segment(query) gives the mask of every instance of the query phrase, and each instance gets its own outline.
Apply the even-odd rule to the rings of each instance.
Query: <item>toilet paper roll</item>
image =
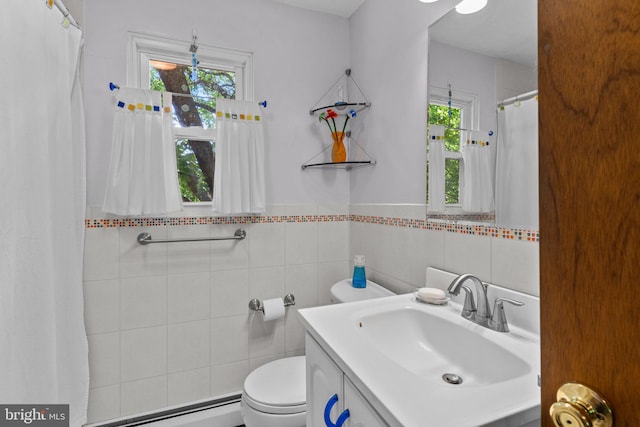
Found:
[[[277,319],[284,317],[285,309],[284,302],[282,298],[275,298],[271,299],[263,300],[264,321],[269,321]]]

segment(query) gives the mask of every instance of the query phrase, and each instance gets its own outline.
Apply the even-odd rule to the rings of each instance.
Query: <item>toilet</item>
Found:
[[[279,359],[258,367],[245,378],[241,402],[241,410],[243,421],[246,427],[304,427],[306,423],[306,356],[299,356]],[[350,279],[346,279],[334,284],[330,291],[332,303],[343,303],[396,295],[375,283],[368,280],[366,288],[352,288]]]

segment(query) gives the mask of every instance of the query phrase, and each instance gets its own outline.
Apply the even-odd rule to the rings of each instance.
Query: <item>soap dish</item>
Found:
[[[447,305],[450,299],[449,297],[439,298],[427,298],[423,299],[419,297],[418,291],[413,292],[416,301],[423,304],[436,305]]]

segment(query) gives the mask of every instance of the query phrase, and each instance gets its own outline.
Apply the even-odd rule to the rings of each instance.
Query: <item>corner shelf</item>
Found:
[[[349,116],[347,112],[341,112],[349,107],[357,113],[369,108],[371,104],[351,75],[351,69],[346,69],[344,75],[339,78],[310,110],[309,114],[313,116],[317,113],[326,111],[332,109],[339,115]],[[314,160],[325,153],[331,147],[330,145],[321,152],[317,154],[301,166],[302,170],[310,168],[343,169],[349,171],[352,169],[368,166],[375,165],[376,161],[351,137],[350,129],[346,134],[349,139],[349,158],[355,155],[359,149],[366,156],[366,160],[349,160],[342,162],[315,161]],[[328,96],[332,91],[336,90],[338,99],[343,99],[343,91],[350,81],[359,92],[363,101],[354,102],[350,101],[332,101]],[[350,145],[353,141],[354,146]]]
[[[328,162],[308,164],[302,164],[302,170],[309,168],[326,168],[341,169],[350,170],[356,168],[368,166],[377,164],[375,160],[368,160],[364,161],[356,161],[334,162]]]

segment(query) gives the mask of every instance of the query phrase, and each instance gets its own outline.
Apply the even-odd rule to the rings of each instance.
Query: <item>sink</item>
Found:
[[[321,344],[342,371],[358,388],[390,426],[423,426],[427,415],[429,425],[463,427],[521,425],[539,417],[540,395],[537,376],[540,371],[540,354],[538,333],[535,328],[528,328],[528,322],[515,322],[525,311],[515,312],[509,333],[500,333],[476,324],[460,316],[462,307],[456,300],[442,306],[419,303],[411,293],[364,301],[301,309],[298,313],[307,333]],[[506,297],[524,301],[533,314],[539,302],[533,297],[522,294],[500,294]]]
[[[409,306],[358,316],[355,323],[358,333],[366,339],[368,344],[387,357],[389,361],[429,381],[439,384],[448,384],[442,380],[443,374],[453,374],[462,379],[461,387],[472,387],[502,382],[530,373],[531,369],[527,362],[493,340],[491,335],[498,333],[473,324],[465,319],[446,319],[441,315],[442,307],[436,307],[431,311],[425,311]]]

